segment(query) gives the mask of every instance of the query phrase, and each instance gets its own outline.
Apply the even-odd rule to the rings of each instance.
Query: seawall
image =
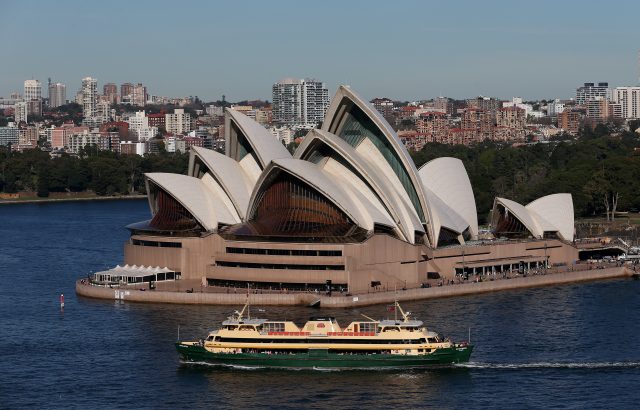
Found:
[[[15,199],[0,200],[0,205],[21,204],[46,203],[71,202],[88,201],[99,201],[122,200],[133,200],[146,199],[147,195],[119,195],[117,196],[100,196],[78,197],[69,197],[49,198]]]
[[[436,287],[415,289],[393,292],[380,292],[348,296],[330,296],[307,293],[267,294],[250,294],[249,299],[252,305],[308,305],[319,301],[321,307],[334,308],[346,308],[387,303],[391,303],[395,300],[406,301],[459,296],[516,289],[557,285],[581,282],[619,278],[633,276],[634,272],[624,267],[609,268],[522,277],[475,283],[468,283]],[[112,288],[90,285],[77,280],[76,285],[76,293],[80,296],[103,299],[150,303],[198,304],[223,305],[243,305],[247,299],[246,293],[206,293],[197,292],[191,293],[172,291],[143,291],[133,288]]]

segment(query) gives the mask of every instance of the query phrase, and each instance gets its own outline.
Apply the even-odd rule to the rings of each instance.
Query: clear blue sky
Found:
[[[82,76],[97,77],[100,89],[105,82],[144,82],[151,94],[172,96],[195,95],[211,101],[225,94],[230,102],[254,98],[271,99],[271,83],[286,77],[313,77],[326,82],[332,93],[339,84],[349,84],[366,98],[381,96],[407,100],[445,95],[457,98],[485,95],[506,98],[521,96],[528,99],[574,96],[576,86],[589,81],[607,81],[612,85],[636,85],[638,74],[637,62],[640,45],[640,1],[387,1],[178,1],[46,1],[0,0],[0,36],[2,43],[0,70],[0,96],[21,90],[24,79],[37,78],[45,84],[48,77],[66,84],[68,99],[78,90]]]

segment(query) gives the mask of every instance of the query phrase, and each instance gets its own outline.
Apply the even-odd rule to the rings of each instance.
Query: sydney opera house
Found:
[[[332,100],[321,128],[310,130],[293,155],[266,129],[240,112],[227,110],[225,114],[226,154],[192,147],[187,175],[152,173],[145,175],[152,219],[127,226],[132,235],[125,245],[125,263],[129,265],[167,267],[179,277],[205,281],[212,285],[250,286],[295,289],[323,289],[328,285],[354,293],[367,292],[371,287],[393,289],[418,287],[429,278],[449,278],[484,273],[498,273],[559,263],[570,263],[578,257],[572,244],[574,232],[573,206],[570,194],[549,195],[524,206],[504,198],[496,198],[491,219],[494,240],[480,240],[475,201],[470,181],[462,162],[453,158],[438,158],[417,169],[395,132],[378,112],[349,88],[341,86]]]

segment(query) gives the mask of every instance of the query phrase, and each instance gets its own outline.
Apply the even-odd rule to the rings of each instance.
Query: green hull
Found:
[[[412,356],[406,355],[376,354],[359,355],[337,354],[324,350],[291,354],[237,353],[231,354],[210,352],[199,345],[188,345],[177,342],[176,347],[183,360],[191,362],[203,362],[220,365],[257,367],[294,368],[405,368],[410,368],[448,365],[458,363],[468,362],[473,348],[472,346],[457,347],[437,349],[433,353]]]

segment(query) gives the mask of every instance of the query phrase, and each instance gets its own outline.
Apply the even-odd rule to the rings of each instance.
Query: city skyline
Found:
[[[148,2],[96,4],[68,1],[49,4],[11,1],[4,3],[4,12],[0,19],[0,35],[14,39],[6,44],[5,55],[21,55],[21,59],[7,59],[0,81],[0,96],[20,90],[25,79],[35,78],[45,84],[48,78],[67,85],[70,96],[80,88],[81,79],[88,76],[98,79],[99,87],[106,83],[143,82],[153,94],[171,96],[196,95],[205,100],[217,100],[224,94],[230,102],[257,98],[270,99],[271,84],[286,77],[313,77],[325,82],[332,92],[342,83],[358,88],[366,98],[387,97],[399,100],[412,100],[443,95],[458,98],[482,95],[506,98],[521,96],[527,99],[568,98],[582,82],[606,81],[613,86],[636,85],[638,80],[638,43],[633,18],[640,6],[631,2],[617,2],[616,25],[603,26],[601,13],[589,2],[571,3],[537,2],[536,7],[524,8],[519,4],[462,2],[455,5],[416,2],[382,3],[366,8],[371,3],[325,4],[320,7],[297,3],[277,4],[256,3],[251,5],[190,3],[186,6]],[[125,7],[128,13],[113,13]],[[52,37],[55,44],[45,44]],[[112,28],[105,21],[113,21]]]

